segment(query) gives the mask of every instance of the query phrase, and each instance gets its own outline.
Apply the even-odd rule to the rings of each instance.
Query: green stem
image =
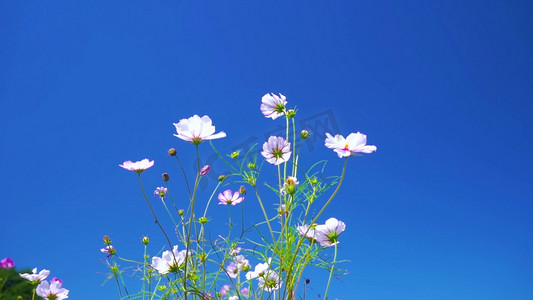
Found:
[[[177,155],[175,156],[178,162],[183,175],[185,180],[188,192],[189,198],[191,198],[191,192],[190,187],[186,173],[180,160],[178,156]]]
[[[325,293],[324,298],[324,300],[327,300],[327,297],[331,280],[334,268],[336,262],[337,252],[337,243],[335,243],[335,247],[334,256],[333,260],[329,277],[328,282]]]
[[[276,241],[275,240],[274,234],[267,214],[265,209],[261,200],[261,198],[255,185],[253,185],[254,190],[258,200],[263,213],[270,232],[272,238],[272,242]]]

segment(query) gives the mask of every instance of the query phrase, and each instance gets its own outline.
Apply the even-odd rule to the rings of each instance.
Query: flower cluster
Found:
[[[36,290],[35,289],[37,295],[47,300],[58,300],[67,299],[70,291],[62,287],[62,280],[54,277],[49,283],[46,279],[50,273],[50,270],[44,269],[37,273],[37,268],[33,268],[32,273],[21,273],[19,276],[31,282],[32,284],[37,285]]]

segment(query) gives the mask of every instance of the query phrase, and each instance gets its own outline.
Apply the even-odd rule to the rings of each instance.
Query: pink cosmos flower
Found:
[[[241,195],[239,191],[233,192],[229,189],[220,194],[219,193],[218,198],[220,202],[217,204],[222,205],[231,205],[235,206],[236,204],[240,203],[245,199]]]
[[[200,171],[200,175],[203,176],[207,174],[211,169],[212,168],[208,165],[205,165]]]
[[[233,278],[237,278],[239,273],[239,269],[237,264],[234,262],[230,262],[226,267],[226,271],[229,277]]]
[[[157,187],[154,192],[154,196],[159,196],[161,200],[164,200],[164,198],[168,190],[167,188],[163,187]]]
[[[173,273],[177,273],[181,265],[185,262],[186,254],[187,254],[186,250],[181,250],[183,251],[178,252],[178,246],[174,246],[172,251],[167,250],[163,252],[162,257],[153,257],[151,266],[155,269],[161,274],[166,274],[170,272]],[[190,251],[189,254],[190,257]]]
[[[233,259],[233,260],[236,264],[239,271],[248,271],[251,267],[251,266],[248,260],[242,255],[236,255]]]
[[[279,98],[278,96],[272,93],[266,93],[262,98],[262,103],[260,106],[261,111],[266,118],[271,118],[274,120],[279,117],[285,115],[285,107],[287,103],[285,95],[279,94]]]
[[[38,285],[36,289],[36,294],[41,297],[47,300],[60,300],[68,298],[69,290],[62,288],[62,282],[59,280],[53,281],[50,283],[45,280]]]
[[[192,142],[193,144],[197,145],[206,140],[210,140],[215,139],[226,137],[226,132],[220,132],[215,134],[215,126],[212,125],[212,120],[206,115],[200,118],[197,114],[187,119],[183,119],[178,122],[180,123],[172,123],[175,127],[177,132],[174,136],[186,141]]]
[[[5,258],[0,261],[0,267],[4,269],[9,269],[15,267],[13,259],[9,258]]]
[[[315,239],[316,235],[316,232],[314,228],[304,224],[305,225],[297,226],[297,230],[299,233],[299,234],[304,236],[309,239]]]
[[[50,271],[46,269],[41,270],[38,274],[37,272],[37,268],[32,269],[32,273],[27,273],[19,274],[22,278],[26,279],[31,282],[39,282],[45,279],[50,273]]]
[[[330,133],[326,133],[325,147],[332,149],[337,153],[340,158],[352,156],[358,153],[371,153],[376,151],[378,147],[371,145],[366,145],[367,137],[366,135],[359,132],[355,133],[348,135],[346,139],[342,136],[337,134],[334,138]]]
[[[334,245],[339,243],[338,240],[338,236],[344,231],[346,227],[345,223],[334,218],[329,218],[325,223],[321,225],[317,225],[315,229],[315,239],[319,242],[321,246],[326,247],[330,247]]]
[[[231,250],[230,254],[234,256],[239,254],[242,249],[241,247],[236,247],[235,249]]]
[[[263,150],[261,153],[266,159],[270,164],[278,165],[289,160],[291,153],[290,149],[291,145],[290,143],[286,141],[283,137],[279,137],[271,136],[268,141],[263,144]]]
[[[119,165],[121,167],[127,170],[129,170],[140,174],[141,173],[154,165],[154,161],[151,161],[147,159],[143,159],[143,160],[135,162],[129,161],[125,161],[123,164]]]
[[[228,295],[227,294],[231,289],[231,285],[225,284],[227,285],[223,285],[220,290],[220,294],[222,294],[224,296]]]
[[[62,285],[63,281],[62,280],[56,277],[53,277],[51,280],[51,282],[53,282],[57,281],[61,283]]]
[[[109,245],[104,248],[102,248],[100,249],[102,253],[106,253],[107,255],[107,257],[109,257],[115,254],[116,253],[116,249],[111,245]]]
[[[240,294],[244,297],[248,298],[250,296],[249,289],[246,287],[245,287],[240,290]]]

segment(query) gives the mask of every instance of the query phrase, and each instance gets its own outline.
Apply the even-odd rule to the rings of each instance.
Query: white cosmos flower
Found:
[[[142,159],[144,160],[134,162],[130,161],[125,161],[123,164],[119,165],[121,167],[127,170],[129,170],[140,174],[141,173],[154,165],[154,161],[150,161],[149,159]]]
[[[186,254],[186,250],[178,251],[178,246],[174,246],[172,251],[167,250],[163,252],[162,257],[153,257],[151,266],[155,269],[161,274],[166,274],[170,272],[177,273],[180,267],[185,261]],[[190,251],[189,254],[190,257]]]
[[[312,225],[310,229],[310,225],[304,225],[297,226],[297,230],[299,233],[299,234],[304,236],[309,239],[315,239],[316,235],[315,228],[312,227]]]
[[[249,280],[255,278],[264,276],[266,273],[270,268],[269,267],[271,263],[271,259],[270,257],[267,263],[263,263],[257,264],[254,270],[255,271],[250,271],[245,275],[247,280]]]
[[[359,132],[355,133],[348,135],[346,139],[342,136],[338,134],[333,137],[331,134],[327,133],[326,134],[325,146],[333,150],[337,153],[340,158],[355,155],[358,153],[371,153],[376,151],[378,147],[371,145],[366,145],[367,137],[366,135]]]
[[[271,118],[274,120],[279,117],[284,115],[285,107],[287,103],[285,95],[279,94],[279,98],[278,96],[272,93],[266,93],[262,98],[262,103],[260,106],[261,111],[266,118]]]
[[[53,279],[51,283],[45,280],[38,285],[36,289],[36,294],[41,297],[47,300],[62,300],[68,298],[69,290],[62,288],[62,283],[59,279],[54,281]]]
[[[334,245],[339,243],[338,240],[338,236],[345,230],[346,226],[344,222],[340,221],[335,218],[330,218],[324,223],[326,224],[317,225],[315,229],[315,238],[320,245],[326,247],[330,247]]]
[[[258,278],[259,282],[259,287],[266,291],[271,292],[280,288],[283,282],[278,274],[278,273],[273,270],[268,270],[264,276]]]
[[[193,144],[197,145],[206,140],[210,140],[215,139],[226,137],[226,132],[220,132],[215,134],[215,126],[212,125],[212,120],[206,115],[200,118],[197,114],[187,119],[183,119],[178,122],[180,123],[172,123],[175,127],[177,132],[174,136],[186,141],[192,142]]]
[[[31,282],[37,281],[41,281],[45,279],[50,273],[50,271],[46,269],[41,270],[38,274],[37,272],[37,268],[32,269],[32,273],[25,273],[19,274],[22,278],[26,279]]]
[[[268,141],[263,144],[263,150],[261,153],[266,159],[270,164],[278,165],[289,160],[291,153],[290,149],[291,145],[290,143],[286,141],[283,137],[279,137],[271,136]]]

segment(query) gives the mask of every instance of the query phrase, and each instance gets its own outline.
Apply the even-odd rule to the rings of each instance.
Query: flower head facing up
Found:
[[[21,277],[31,282],[40,282],[46,278],[50,273],[50,271],[46,269],[41,270],[38,274],[37,272],[37,268],[32,269],[32,273],[27,273],[19,274]]]
[[[334,218],[330,218],[324,223],[326,224],[317,225],[315,229],[315,239],[319,242],[321,246],[326,247],[330,247],[339,243],[338,240],[338,236],[344,231],[346,227],[345,223]]]
[[[229,189],[218,195],[218,198],[220,202],[217,204],[222,205],[235,205],[242,202],[244,199],[239,191],[233,192]]]
[[[270,136],[268,141],[263,144],[263,150],[261,153],[266,159],[270,164],[278,165],[284,162],[288,161],[291,155],[291,151],[290,150],[291,144],[282,137]]]
[[[43,281],[37,286],[36,290],[36,294],[41,297],[47,300],[60,300],[68,298],[69,290],[62,287],[62,281],[57,279],[51,281],[50,284],[47,280]]]
[[[285,115],[285,107],[287,103],[285,95],[279,94],[279,98],[278,96],[272,93],[266,93],[262,98],[262,102],[260,106],[261,111],[266,118],[271,118],[274,120],[279,117]]]
[[[184,250],[178,252],[178,246],[174,246],[172,251],[167,250],[163,252],[162,257],[153,257],[151,266],[155,269],[161,274],[173,273],[177,273],[182,265],[184,264],[187,252]]]
[[[183,119],[178,122],[180,123],[174,123],[177,132],[174,136],[197,145],[206,140],[210,140],[215,139],[226,137],[226,132],[220,132],[215,134],[215,126],[212,125],[212,120],[206,115],[200,118],[197,114],[187,119]]]
[[[339,158],[353,156],[359,153],[371,153],[376,151],[378,147],[371,145],[366,145],[367,137],[366,135],[359,132],[355,133],[352,133],[345,138],[340,135],[330,136],[332,134],[326,133],[325,147],[332,149],[338,154]]]
[[[4,269],[9,269],[15,267],[13,259],[9,258],[5,258],[0,261],[0,267]]]
[[[127,170],[135,172],[139,174],[146,170],[154,165],[154,161],[150,161],[149,159],[142,159],[144,160],[134,162],[130,161],[125,161],[123,164],[119,165],[121,167]]]
[[[164,187],[157,187],[154,192],[154,196],[159,196],[162,201],[163,201],[165,196],[168,191],[168,189]]]

